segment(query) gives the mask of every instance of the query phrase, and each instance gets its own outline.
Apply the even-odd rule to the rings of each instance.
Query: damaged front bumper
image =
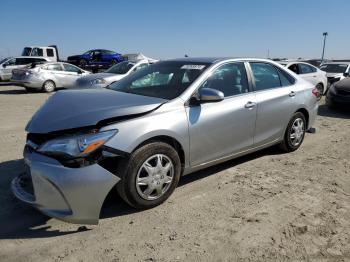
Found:
[[[48,216],[53,217],[68,222],[80,224],[97,224],[99,219],[100,211],[103,203],[107,195],[110,191],[121,179],[96,163],[91,165],[78,168],[71,168],[63,166],[61,163],[54,159],[34,152],[25,154],[26,172],[13,180],[11,185],[14,195],[19,199],[35,207]],[[28,189],[27,181],[32,182],[33,190]]]

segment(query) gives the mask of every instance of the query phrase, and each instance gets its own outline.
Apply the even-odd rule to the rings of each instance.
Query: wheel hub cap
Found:
[[[136,188],[138,193],[143,199],[150,200],[154,200],[160,197],[166,193],[170,187],[174,177],[174,167],[172,161],[166,155],[162,154],[156,154],[147,159],[142,165],[139,170],[136,179]]]

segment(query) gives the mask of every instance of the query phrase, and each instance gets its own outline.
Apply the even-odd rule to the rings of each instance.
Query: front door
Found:
[[[206,81],[198,88],[210,88],[222,91],[225,97],[223,101],[212,103],[204,103],[199,105],[187,106],[186,111],[188,116],[190,139],[190,158],[191,166],[195,166],[223,158],[252,147],[256,116],[256,107],[255,94],[250,92],[250,87],[248,81],[244,63],[237,62],[222,65],[216,69]]]

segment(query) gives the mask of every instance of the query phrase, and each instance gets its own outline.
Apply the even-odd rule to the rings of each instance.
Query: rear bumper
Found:
[[[312,127],[313,127],[315,121],[318,114],[319,103],[318,102],[314,104],[313,109],[312,107],[309,111],[309,118],[307,130],[308,130]]]
[[[22,79],[24,80],[15,79],[11,78],[11,82],[16,83],[14,84],[19,85],[25,87],[32,88],[41,89],[43,85],[43,81],[34,79]]]
[[[106,196],[120,179],[116,176],[97,164],[79,168],[69,168],[62,165],[54,159],[35,153],[25,153],[25,161],[27,168],[27,173],[31,180],[33,188],[33,193],[28,192],[25,188],[23,175],[18,176],[13,180],[11,185],[13,193],[18,199],[35,207],[48,216],[54,217],[67,222],[82,224],[97,224],[99,217],[101,208]]]

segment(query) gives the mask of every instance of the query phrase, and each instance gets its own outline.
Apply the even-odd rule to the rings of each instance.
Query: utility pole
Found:
[[[324,38],[323,48],[321,62],[322,63],[324,59],[324,55],[326,42],[326,39],[328,35],[328,32],[324,32],[323,34]]]

